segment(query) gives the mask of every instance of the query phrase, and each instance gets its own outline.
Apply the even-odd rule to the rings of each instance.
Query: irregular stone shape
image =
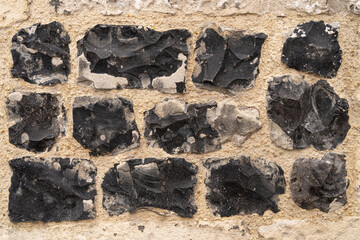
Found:
[[[271,121],[271,131],[270,136],[275,144],[286,149],[303,149],[308,147],[312,144],[317,150],[330,150],[336,148],[345,138],[349,129],[350,129],[348,111],[349,106],[347,100],[339,97],[326,80],[320,80],[311,87],[301,76],[284,76],[280,77],[275,77],[269,82],[267,98],[268,103],[267,114]]]
[[[327,24],[325,25],[323,21],[316,22],[311,21],[309,22],[300,24],[295,28],[291,34],[286,40],[283,47],[282,57],[281,60],[289,67],[298,70],[310,72],[327,78],[331,78],[335,77],[342,61],[342,51],[337,40],[338,34],[338,26]]]
[[[85,148],[91,150],[90,155],[99,156],[97,155],[115,154],[135,148],[139,146],[140,138],[140,134],[138,130],[133,109],[133,105],[131,101],[120,97],[116,98],[99,98],[87,96],[75,98],[73,106],[73,137]]]
[[[168,153],[173,154],[186,152],[197,153],[205,153],[215,151],[221,149],[221,144],[231,140],[238,146],[242,144],[250,134],[261,127],[261,123],[259,119],[259,113],[257,109],[248,107],[237,107],[235,103],[231,102],[222,102],[218,104],[214,101],[203,103],[189,104],[173,99],[164,99],[163,101],[144,113],[145,117],[145,137],[147,138],[149,146],[161,148]]]
[[[250,160],[250,157],[244,156],[240,156],[239,158],[207,159],[204,165],[208,170],[205,182],[208,189],[206,197],[209,205],[213,211],[214,215],[227,216],[242,214],[251,214],[256,213],[262,216],[266,210],[270,210],[275,213],[279,211],[277,204],[278,198],[278,194],[283,194],[286,186],[283,169],[274,162],[269,162],[263,159]]]
[[[103,194],[103,205],[110,215],[119,215],[125,212],[133,212],[140,208],[154,207],[172,211],[183,217],[191,217],[196,213],[197,208],[194,202],[194,188],[197,182],[196,175],[198,169],[197,166],[186,161],[182,158],[170,158],[163,160],[152,158],[134,159],[117,164],[106,173],[102,184]]]
[[[29,18],[29,0],[20,0],[14,1],[0,0],[0,13],[1,19],[0,24],[0,28],[11,27],[13,24],[18,22],[23,21]]]
[[[251,35],[246,34],[244,31],[234,31],[224,30],[219,27],[213,26],[204,28],[200,34],[196,43],[195,56],[196,63],[192,77],[194,83],[201,86],[220,87],[234,93],[254,87],[254,82],[259,72],[259,64],[261,52],[261,48],[267,36],[263,33]]]
[[[14,124],[9,127],[9,142],[19,148],[22,148],[32,152],[43,152],[51,149],[55,144],[61,135],[65,135],[65,129],[67,122],[65,114],[65,109],[62,103],[60,103],[59,96],[48,93],[36,93],[14,92],[8,96],[6,104],[7,112],[9,119]]]
[[[312,209],[317,208],[324,212],[334,211],[343,206],[347,203],[346,190],[350,181],[345,177],[347,176],[345,155],[333,153],[326,153],[322,159],[302,158],[296,160],[293,166],[291,176],[290,187],[294,201],[300,207],[306,209]]]
[[[15,159],[9,162],[13,172],[11,183],[9,199],[9,216],[11,221],[16,222],[38,221],[49,222],[69,221],[85,219],[91,219],[95,217],[95,210],[94,199],[96,194],[95,183],[95,178],[97,173],[97,169],[91,161],[82,159],[56,158],[47,159],[32,157],[24,157]]]
[[[187,42],[191,35],[187,30],[178,29],[160,32],[140,26],[112,25],[97,25],[85,33],[85,37],[78,41],[78,63],[79,67],[78,82],[88,85],[92,84],[94,88],[105,89],[138,88],[154,88],[167,93],[183,93],[185,90],[185,75],[188,51]]]
[[[43,24],[37,23],[27,28],[21,29],[18,33],[13,36],[11,50],[13,61],[13,66],[11,70],[12,77],[19,77],[32,84],[47,85],[51,85],[61,83],[65,83],[70,72],[70,52],[69,48],[70,38],[69,36],[61,24],[57,22],[52,22],[48,24]]]

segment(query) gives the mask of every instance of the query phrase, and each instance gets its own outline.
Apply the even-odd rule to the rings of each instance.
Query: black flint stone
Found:
[[[191,35],[188,30],[178,29],[160,32],[140,26],[112,25],[97,25],[85,33],[84,38],[78,41],[78,57],[85,56],[86,61],[90,63],[90,67],[89,72],[97,74],[105,74],[126,79],[126,83],[122,83],[108,88],[156,88],[162,91],[174,93],[183,93],[185,90],[185,74],[171,78],[171,77],[180,68],[186,66],[188,52],[187,41]],[[80,81],[94,81],[84,76],[80,76]],[[81,67],[84,72],[86,62],[82,62]],[[158,80],[168,76],[168,79]],[[106,78],[100,81],[108,81]],[[97,88],[95,82],[93,87]],[[105,86],[106,82],[100,85]]]
[[[297,159],[294,164],[292,169],[290,187],[292,194],[292,196],[296,204],[302,208],[307,209],[312,209],[316,208],[324,212],[329,212],[333,207],[335,211],[339,206],[344,206],[347,202],[346,192],[349,182],[346,177],[347,176],[345,154],[327,153],[320,161],[319,159],[303,158]]]
[[[267,36],[263,33],[252,35],[248,35],[241,31],[231,31],[226,34],[221,31],[221,29],[205,28],[196,43],[195,55],[197,64],[193,73],[192,79],[194,83],[204,85],[214,86],[224,88],[234,92],[252,87],[254,86],[254,81],[259,73],[258,67],[261,53],[261,48]]]
[[[214,215],[227,216],[242,214],[251,214],[256,213],[262,216],[266,210],[270,210],[276,213],[279,211],[277,204],[278,199],[277,194],[284,194],[286,184],[282,168],[273,162],[268,162],[263,159],[250,160],[250,157],[242,156],[235,159],[231,158],[219,159],[209,159],[203,164],[209,171],[205,181],[208,191],[206,198],[213,211]]]
[[[110,215],[119,215],[127,211],[133,212],[140,208],[149,207],[161,208],[172,211],[183,217],[191,217],[196,213],[197,208],[194,202],[194,187],[197,181],[196,174],[198,169],[195,165],[185,161],[183,158],[169,158],[165,160],[150,158],[143,159],[136,159],[130,160],[117,164],[106,173],[102,184],[103,194],[103,205]]]
[[[85,148],[89,149],[91,155],[103,155],[111,153],[115,154],[138,146],[140,139],[140,134],[136,125],[132,102],[126,99],[120,97],[116,98],[103,99],[92,97],[79,97],[75,99],[73,106],[73,137]]]
[[[69,221],[95,218],[94,198],[96,194],[95,183],[95,179],[97,171],[92,162],[88,160],[63,158],[55,158],[49,159],[26,157],[15,159],[9,162],[13,172],[11,183],[9,199],[9,216],[11,221],[16,222],[39,221],[48,222]]]
[[[292,149],[303,149],[308,147],[312,144],[317,150],[332,150],[344,140],[350,127],[349,122],[348,110],[349,106],[347,100],[339,97],[325,79],[320,81],[311,86],[301,78],[301,82],[296,82],[292,76],[284,76],[280,77],[275,77],[269,82],[268,91],[268,106],[267,113],[270,119],[279,126],[283,131],[292,141]]]
[[[13,66],[11,70],[12,76],[22,78],[29,83],[43,85],[51,85],[59,83],[63,83],[67,81],[67,77],[70,72],[70,53],[69,49],[70,37],[59,22],[52,22],[48,24],[35,24],[27,28],[21,29],[18,33],[13,36],[11,50],[13,61]]]
[[[342,52],[337,40],[338,34],[338,29],[321,21],[317,22],[312,21],[300,24],[295,28],[290,37],[286,39],[283,49],[281,60],[289,67],[295,69],[309,72],[328,78],[335,77],[341,64],[341,58]]]
[[[20,148],[23,148],[32,152],[43,152],[52,148],[60,135],[65,133],[64,127],[66,120],[64,106],[59,101],[58,96],[48,93],[28,93],[14,92],[10,94],[6,103],[7,112],[10,120],[15,120],[15,124],[9,127],[9,139],[10,143]]]

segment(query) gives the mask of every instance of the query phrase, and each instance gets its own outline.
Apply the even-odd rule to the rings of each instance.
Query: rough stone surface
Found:
[[[133,109],[133,105],[131,101],[120,97],[116,98],[100,98],[87,96],[75,98],[73,106],[73,137],[85,148],[91,150],[90,155],[105,155],[110,153],[115,154],[132,149],[139,146],[140,136],[137,126]]]
[[[174,154],[186,152],[197,153],[205,153],[215,151],[221,149],[222,143],[232,140],[234,144],[240,146],[246,139],[252,133],[261,127],[258,109],[249,107],[238,107],[234,102],[222,102],[218,104],[214,101],[203,103],[189,104],[173,99],[164,99],[163,101],[144,113],[145,117],[145,137],[147,138],[149,146],[162,148],[167,153]]]
[[[317,150],[330,150],[342,143],[346,136],[349,129],[350,129],[348,111],[349,105],[346,99],[340,98],[326,80],[320,80],[311,86],[300,76],[284,76],[280,77],[275,77],[269,82],[267,99],[268,103],[267,113],[271,121],[271,131],[270,136],[275,144],[286,149],[303,149],[308,147],[312,144]]]
[[[65,109],[58,96],[50,93],[36,93],[14,92],[8,96],[6,104],[6,109],[11,126],[9,128],[9,142],[19,148],[22,148],[32,152],[43,152],[52,148],[55,144],[60,136],[65,134],[65,129],[67,121],[65,114]]]
[[[209,171],[206,178],[205,183],[208,188],[208,192],[206,198],[210,206],[213,210],[214,215],[229,216],[240,214],[251,214],[256,213],[262,216],[266,210],[270,210],[275,213],[279,211],[277,204],[278,198],[278,194],[283,194],[286,186],[283,169],[274,162],[269,162],[263,159],[250,160],[250,157],[242,156],[238,158],[207,159],[204,165]]]
[[[172,211],[183,217],[191,217],[196,213],[197,208],[194,202],[194,187],[197,181],[196,175],[198,167],[186,161],[182,158],[170,158],[163,160],[152,158],[145,159],[133,159],[117,164],[107,172],[102,183],[103,193],[103,205],[110,215],[119,215],[127,211],[133,212],[140,208],[146,208],[150,207],[160,208]]]
[[[185,75],[188,51],[187,42],[191,35],[187,30],[177,29],[161,32],[140,26],[112,25],[97,25],[85,33],[85,37],[78,41],[78,59],[79,71],[78,82],[89,85],[90,83],[94,88],[103,89],[140,88],[153,88],[168,93],[183,93],[185,90]]]
[[[347,203],[346,190],[349,184],[347,177],[345,154],[327,153],[322,159],[302,158],[295,160],[291,174],[290,187],[292,194],[292,196],[296,204],[302,208],[307,209],[312,209],[317,208],[323,212],[327,212],[336,210],[343,206]]]
[[[289,67],[298,70],[310,72],[327,78],[331,78],[335,77],[342,61],[342,51],[337,40],[338,34],[338,28],[337,24],[326,24],[322,21],[317,22],[312,21],[300,24],[290,33],[283,46],[282,58],[280,59]]]
[[[19,77],[32,84],[47,85],[51,85],[59,83],[63,83],[67,81],[67,77],[70,72],[70,52],[69,48],[70,38],[69,36],[61,24],[57,22],[52,22],[48,24],[42,24],[38,23],[26,28],[22,29],[16,34],[12,38],[11,52],[13,60],[13,66],[11,70],[12,77]]]
[[[28,4],[31,0],[20,0],[14,1],[0,0],[0,14],[1,18],[0,25],[0,29],[2,28],[9,27],[13,24],[17,22],[23,21],[29,18],[29,9]]]
[[[96,194],[95,186],[96,168],[91,161],[82,159],[56,158],[48,159],[28,157],[12,159],[9,163],[13,172],[11,183],[9,199],[9,216],[11,221],[15,222],[38,221],[48,222],[53,221],[57,222],[62,221],[68,221],[95,218],[94,198]]]
[[[263,33],[251,35],[247,34],[243,31],[224,30],[216,26],[205,27],[200,34],[196,43],[195,56],[196,63],[192,77],[193,82],[199,86],[218,87],[226,89],[234,93],[254,87],[254,83],[256,78],[259,73],[259,64],[261,52],[261,48],[267,36]]]

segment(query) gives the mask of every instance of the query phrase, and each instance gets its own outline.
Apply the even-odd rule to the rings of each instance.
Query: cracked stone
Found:
[[[339,97],[325,79],[320,81],[311,86],[304,80],[303,76],[287,76],[275,77],[269,82],[268,89],[267,100],[268,104],[267,113],[271,121],[270,137],[275,144],[286,149],[303,149],[308,147],[312,144],[317,150],[330,150],[335,148],[342,143],[350,129],[348,111],[349,106],[347,100]]]
[[[263,33],[255,34],[247,34],[243,31],[226,30],[216,26],[205,27],[200,34],[196,43],[195,56],[196,64],[192,75],[192,79],[195,84],[202,87],[207,87],[211,89],[226,89],[232,93],[236,93],[254,87],[256,77],[259,73],[259,64],[261,52],[261,48],[267,36]]]
[[[163,101],[144,113],[145,125],[145,137],[149,146],[161,148],[167,153],[174,154],[186,152],[195,153],[205,153],[215,151],[221,149],[221,144],[231,140],[235,145],[240,146],[246,139],[250,135],[261,127],[258,110],[250,107],[238,107],[234,102],[222,102],[218,104],[214,101],[203,103],[189,104],[173,99],[164,99]]]
[[[185,92],[185,74],[187,62],[188,50],[188,40],[191,35],[188,30],[177,29],[161,32],[140,26],[112,25],[97,25],[85,33],[85,37],[78,41],[78,55],[77,59],[79,67],[78,78],[78,83],[92,86],[97,89],[146,88],[153,88],[166,93],[181,93]]]
[[[61,135],[65,135],[65,129],[67,122],[64,105],[60,101],[58,95],[47,93],[37,93],[13,92],[8,97],[6,104],[6,108],[9,120],[12,125],[9,128],[9,142],[19,148],[22,148],[32,152],[43,152],[51,149],[58,140]]]
[[[197,166],[186,161],[182,158],[169,158],[165,160],[150,158],[144,159],[133,159],[116,164],[106,173],[102,184],[103,194],[103,205],[110,215],[119,215],[125,212],[133,212],[138,209],[149,208],[159,208],[168,210],[176,213],[182,217],[191,217],[196,213],[197,208],[194,202],[194,188],[197,181],[196,174],[198,169]]]
[[[116,98],[100,98],[87,96],[75,98],[73,106],[73,137],[85,148],[91,150],[90,155],[99,156],[97,155],[115,154],[135,148],[139,146],[140,136],[137,126],[133,109],[133,105],[131,101],[120,97]]]
[[[347,203],[346,190],[348,188],[349,182],[347,178],[346,164],[345,155],[334,153],[326,153],[322,159],[302,158],[296,160],[293,166],[291,174],[290,188],[291,190],[293,199],[298,206],[305,209],[312,209],[316,208],[324,212],[334,211],[342,207]]]
[[[70,72],[70,52],[69,48],[70,38],[69,36],[61,24],[57,22],[52,22],[48,24],[43,24],[37,23],[27,28],[21,29],[18,33],[13,36],[12,41],[11,52],[13,60],[13,66],[11,70],[12,76],[24,79],[28,83],[42,85],[51,85],[61,83],[65,83]]]
[[[38,221],[49,222],[69,221],[87,219],[91,219],[95,217],[95,208],[94,199],[96,194],[95,183],[95,178],[97,173],[97,169],[91,161],[82,159],[56,158],[47,159],[32,157],[24,157],[15,159],[9,162],[13,172],[11,183],[9,199],[9,216],[11,221],[16,222]]]
[[[270,162],[260,158],[253,160],[246,156],[241,156],[237,158],[207,159],[204,165],[208,171],[206,176],[205,183],[208,189],[206,197],[208,204],[213,211],[214,215],[227,216],[225,217],[241,214],[251,214],[256,213],[262,216],[266,210],[270,210],[275,213],[279,211],[277,203],[279,200],[278,195],[284,193],[286,184],[283,169],[274,162]]]
[[[338,28],[337,24],[326,24],[322,21],[317,22],[311,21],[310,22],[299,24],[290,34],[286,40],[283,47],[282,57],[281,59],[288,67],[316,74],[323,77],[330,78],[335,77],[342,61],[342,51],[337,40],[338,34]]]

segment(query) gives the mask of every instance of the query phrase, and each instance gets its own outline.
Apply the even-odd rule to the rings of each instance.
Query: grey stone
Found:
[[[346,190],[350,181],[347,178],[346,164],[345,155],[333,153],[326,153],[322,159],[302,158],[296,160],[293,166],[291,174],[290,188],[291,190],[293,199],[298,206],[305,209],[312,209],[316,208],[324,212],[327,212],[335,210],[343,206],[347,203]]]
[[[204,165],[208,170],[205,181],[208,191],[206,198],[210,207],[213,211],[214,215],[227,216],[242,214],[251,214],[256,213],[262,216],[266,210],[270,210],[275,213],[279,211],[277,204],[278,200],[278,195],[284,193],[286,184],[283,169],[274,162],[269,162],[263,159],[250,160],[250,157],[242,156],[237,158],[207,159]]]
[[[82,159],[56,158],[47,159],[32,157],[21,157],[23,158],[12,159],[9,163],[13,172],[11,183],[9,199],[9,216],[11,221],[16,222],[38,221],[49,222],[69,221],[87,219],[91,219],[95,217],[95,208],[94,199],[96,194],[95,183],[95,178],[97,173],[97,169],[91,161]]]
[[[197,208],[194,202],[194,188],[197,182],[196,175],[198,168],[194,164],[187,162],[182,158],[169,158],[164,160],[152,158],[144,159],[133,159],[116,164],[106,173],[102,184],[103,194],[103,205],[110,215],[119,215],[125,212],[133,212],[140,208],[160,208],[172,211],[183,217],[191,217],[196,213]]]

